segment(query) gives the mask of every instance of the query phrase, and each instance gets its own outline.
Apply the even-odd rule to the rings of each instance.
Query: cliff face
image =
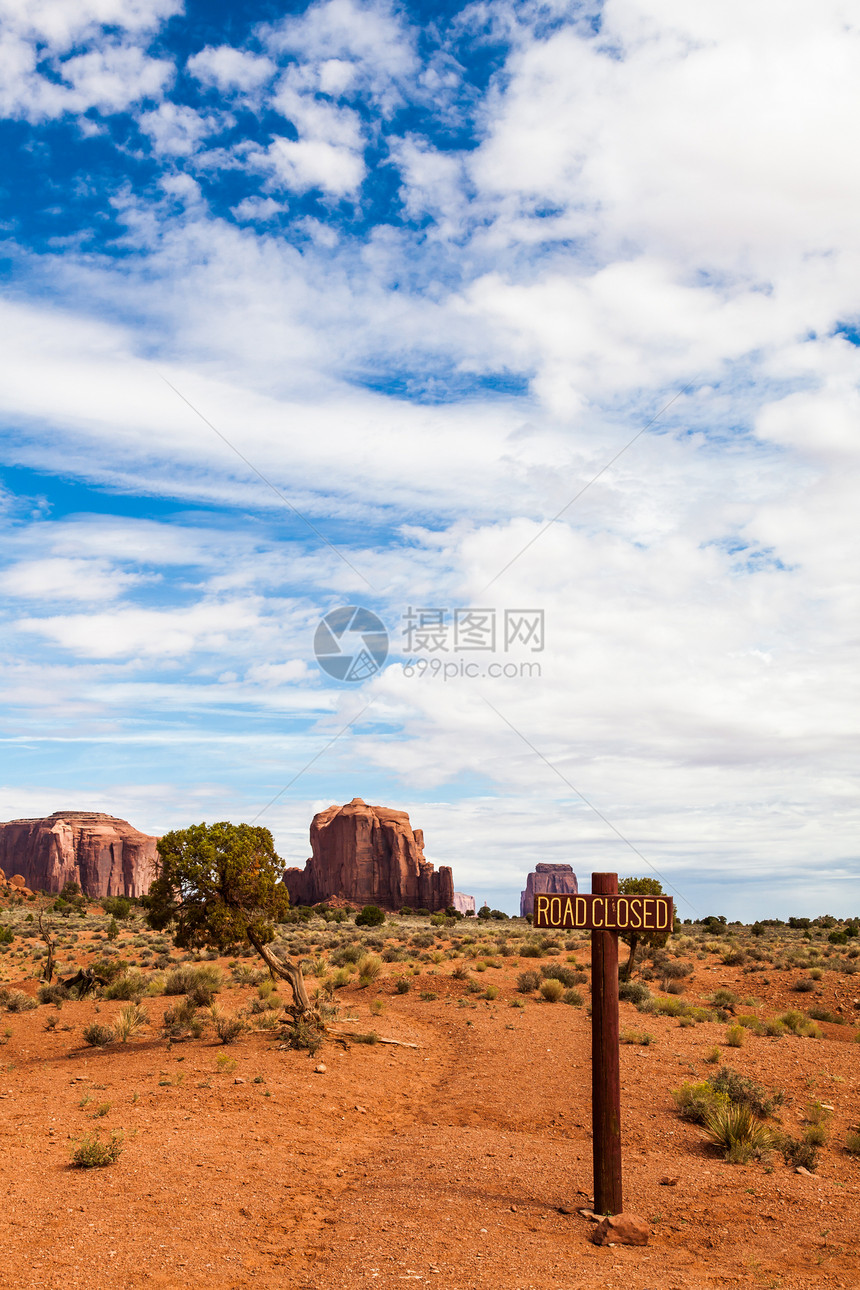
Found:
[[[538,863],[535,868],[528,876],[525,890],[521,894],[520,913],[523,917],[534,912],[534,896],[539,893],[560,894],[577,894],[578,886],[576,875],[569,864]]]
[[[44,819],[18,820],[0,824],[0,868],[8,874],[21,875],[28,889],[58,893],[68,881],[76,881],[85,895],[93,899],[117,895],[138,896],[146,893],[153,878],[157,838],[139,832],[127,822],[105,814],[72,811],[55,813]]]
[[[454,904],[452,870],[442,865],[438,871],[423,856],[423,831],[411,829],[408,813],[384,807],[370,806],[357,798],[345,806],[333,805],[314,817],[310,830],[312,854],[303,869],[289,868],[284,871],[284,881],[293,904],[312,905],[335,898],[359,906],[374,904],[391,911],[407,906],[438,911]]]

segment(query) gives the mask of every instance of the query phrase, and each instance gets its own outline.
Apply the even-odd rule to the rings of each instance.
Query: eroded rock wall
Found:
[[[0,868],[8,874],[21,875],[29,889],[59,892],[68,881],[76,881],[85,895],[93,899],[116,895],[139,896],[147,892],[154,873],[157,838],[134,829],[128,822],[105,814],[72,811],[56,812],[47,818],[17,820],[0,824]]]
[[[436,869],[423,856],[423,831],[412,829],[407,813],[389,808],[369,805],[357,798],[345,806],[334,805],[315,815],[310,828],[312,855],[303,868],[285,869],[284,880],[294,904],[312,905],[335,898],[359,906],[374,904],[391,911],[407,906],[438,911],[454,904],[453,873],[447,865]]]

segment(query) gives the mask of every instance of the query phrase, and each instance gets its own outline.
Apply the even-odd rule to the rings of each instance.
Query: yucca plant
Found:
[[[744,1163],[768,1150],[773,1144],[772,1134],[765,1124],[756,1117],[749,1106],[744,1104],[724,1103],[714,1105],[708,1112],[704,1121],[704,1135],[706,1140],[723,1149],[726,1161],[733,1164]]]

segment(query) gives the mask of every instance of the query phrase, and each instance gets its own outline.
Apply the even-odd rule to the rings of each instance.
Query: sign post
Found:
[[[618,932],[592,929],[592,1099],[594,1210],[597,1214],[617,1214],[623,1211],[620,1104],[619,1013],[618,974]],[[592,895],[618,895],[618,881],[616,873],[592,873]]]
[[[599,1214],[617,1214],[623,1211],[620,1098],[618,959],[618,933],[623,930],[662,931],[673,927],[673,903],[670,897],[646,895],[619,895],[616,873],[592,873],[592,895],[552,895],[540,893],[535,896],[533,925],[540,928],[592,930],[592,1099],[594,1211]]]

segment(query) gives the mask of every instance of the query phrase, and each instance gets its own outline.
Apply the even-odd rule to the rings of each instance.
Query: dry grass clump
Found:
[[[113,1033],[122,1045],[145,1026],[149,1020],[149,1013],[137,1003],[127,1003],[115,1016],[113,1026]]]
[[[71,1158],[71,1162],[74,1167],[84,1168],[105,1167],[116,1162],[123,1149],[123,1135],[115,1131],[107,1142],[103,1142],[94,1134],[86,1134],[73,1150]]]
[[[550,978],[542,981],[539,988],[541,994],[545,1001],[552,1003],[560,1001],[564,994],[565,988],[561,981],[554,978]]]
[[[104,1047],[113,1042],[116,1037],[113,1029],[94,1022],[84,1027],[82,1034],[83,1040],[87,1045],[95,1047]]]

